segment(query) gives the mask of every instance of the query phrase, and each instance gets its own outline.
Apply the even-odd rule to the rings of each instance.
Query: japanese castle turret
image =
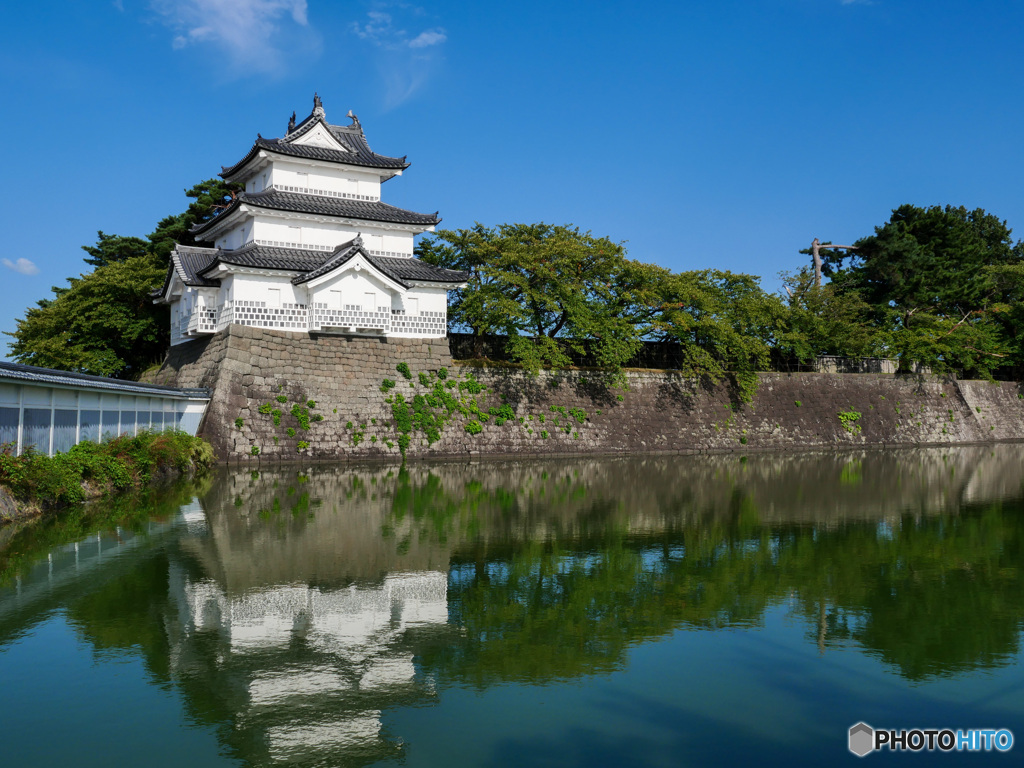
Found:
[[[192,229],[194,238],[210,247],[177,245],[158,302],[171,305],[171,345],[221,331],[233,323],[274,330],[423,338],[445,337],[448,291],[464,286],[467,274],[431,266],[413,257],[414,236],[434,229],[439,216],[400,209],[381,201],[381,183],[401,174],[410,165],[403,159],[381,155],[371,151],[358,118],[349,111],[350,125],[330,125],[317,95],[312,113],[296,125],[294,112],[283,139],[260,138],[238,163],[222,169],[220,176],[244,188],[220,214]]]

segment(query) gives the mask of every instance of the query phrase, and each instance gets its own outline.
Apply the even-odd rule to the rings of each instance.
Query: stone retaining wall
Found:
[[[467,433],[461,415],[446,426],[433,446],[415,431],[408,456],[524,455],[533,454],[739,451],[871,445],[959,444],[1024,438],[1024,391],[1015,383],[961,382],[931,378],[868,374],[764,373],[753,404],[741,404],[728,384],[706,385],[668,371],[628,371],[625,388],[610,387],[600,374],[586,371],[543,372],[535,378],[511,368],[479,369],[452,363],[446,340],[375,339],[310,335],[233,326],[213,337],[176,346],[153,381],[163,384],[210,387],[213,395],[202,432],[224,461],[252,460],[255,446],[260,460],[400,457],[389,398],[399,391],[407,400],[427,389],[419,383],[418,373],[435,374],[444,367],[456,381],[472,374],[486,390],[472,396],[483,411],[508,403],[516,417],[499,427],[491,417],[477,435]],[[401,362],[408,364],[413,380],[405,380],[395,369]],[[313,419],[307,431],[301,426],[303,407]],[[396,389],[381,392],[383,379],[395,380]],[[260,413],[260,407],[281,411],[276,425],[273,413]]]

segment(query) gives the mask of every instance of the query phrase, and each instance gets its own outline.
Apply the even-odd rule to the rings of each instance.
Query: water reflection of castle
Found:
[[[386,710],[432,701],[439,687],[457,678],[477,686],[508,680],[566,679],[613,669],[628,646],[686,626],[708,628],[755,625],[767,607],[798,592],[817,643],[858,642],[912,677],[992,664],[1016,647],[1015,607],[998,627],[941,655],[925,643],[900,656],[908,632],[899,612],[875,603],[873,595],[901,595],[910,578],[895,572],[863,582],[860,569],[939,552],[935,567],[951,575],[966,562],[974,575],[999,572],[1003,538],[1018,534],[995,527],[982,546],[956,544],[950,533],[964,505],[1001,499],[1021,484],[1020,450],[1004,450],[916,451],[895,458],[877,452],[826,457],[757,457],[742,466],[734,456],[702,460],[680,475],[671,458],[634,461],[628,473],[608,462],[419,467],[398,478],[386,468],[320,468],[309,476],[282,471],[255,478],[242,471],[221,478],[203,498],[206,528],[192,525],[171,554],[164,624],[170,647],[169,673],[194,711],[220,727],[224,745],[252,764],[298,763],[359,765],[402,754],[401,739],[386,729]],[[958,612],[921,616],[921,635],[967,637]],[[942,589],[950,606],[978,607],[952,588],[949,575]],[[930,589],[925,568],[910,579],[915,589]],[[1012,603],[1016,583],[999,587],[1006,606]],[[542,542],[556,542],[558,554],[549,556]],[[553,637],[579,640],[550,646]]]
[[[231,670],[226,676],[236,688],[231,697],[236,703],[234,729],[258,731],[272,762],[370,759],[393,753],[398,747],[381,736],[381,707],[431,697],[433,690],[429,681],[417,680],[412,653],[404,639],[408,631],[447,624],[446,574],[438,572],[391,574],[381,584],[328,591],[304,585],[274,586],[230,597],[214,579],[193,579],[182,565],[172,565],[169,585],[178,613],[172,645],[172,675],[185,678],[204,669],[189,669],[194,660],[189,644],[199,634],[207,632],[217,636],[217,667]]]

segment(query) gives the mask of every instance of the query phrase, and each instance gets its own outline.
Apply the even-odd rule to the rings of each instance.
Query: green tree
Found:
[[[819,287],[810,268],[805,267],[795,274],[782,273],[781,277],[787,294],[787,305],[777,343],[779,350],[791,355],[801,362],[809,362],[819,355],[835,355],[847,357],[861,357],[878,355],[883,349],[885,340],[871,321],[869,305],[854,292],[840,292],[832,282]]]
[[[1021,244],[1014,245],[1007,223],[984,211],[951,206],[922,208],[905,204],[893,211],[889,221],[855,244],[858,250],[850,256],[834,251],[823,251],[823,270],[841,293],[857,293],[871,308],[874,322],[890,335],[891,352],[899,357],[901,369],[908,370],[911,362],[919,362],[938,370],[960,369],[985,376],[1004,363],[1008,353],[996,316],[1007,309],[989,268],[1021,263]]]
[[[189,228],[217,216],[234,198],[239,186],[220,179],[207,179],[184,192],[192,201],[184,213],[163,218],[146,240],[137,237],[112,235],[99,231],[96,245],[84,246],[86,264],[96,267],[95,271],[68,279],[69,287],[53,286],[54,297],[41,299],[17,323],[10,346],[11,356],[20,363],[120,378],[137,378],[142,371],[162,358],[169,344],[169,320],[167,307],[153,304],[149,293],[162,285],[175,243],[196,244]]]
[[[169,322],[167,306],[153,304],[150,292],[164,280],[165,267],[157,256],[149,254],[98,267],[94,272],[70,280],[70,287],[61,290],[57,298],[27,311],[25,317],[18,320],[10,355],[20,363],[120,378],[135,378],[147,367],[161,359],[169,343]]]
[[[662,276],[660,284],[660,304],[640,331],[646,336],[677,341],[681,348],[681,370],[688,375],[709,377],[714,382],[730,375],[738,388],[741,400],[749,402],[757,388],[757,372],[768,369],[772,347],[775,343],[784,309],[780,299],[766,292],[760,287],[759,278],[749,275],[716,270],[700,270]]]
[[[619,293],[630,281],[622,279],[631,266],[621,245],[573,227],[539,224],[504,224],[489,229],[478,224],[470,230],[442,231],[422,241],[417,252],[425,262],[448,268],[469,271],[469,286],[451,302],[450,327],[470,329],[475,335],[505,334],[510,355],[533,371],[543,366],[566,367],[571,363],[570,352],[591,354],[600,366],[615,370],[635,354],[641,342],[634,324],[614,310],[629,301]]]
[[[175,244],[196,246],[197,242],[191,232],[191,227],[209,221],[230,205],[241,189],[240,185],[217,178],[204,180],[185,192],[185,196],[193,199],[184,213],[165,217],[157,225],[156,229],[148,235],[152,251],[167,263]]]
[[[108,264],[146,255],[151,252],[151,244],[140,238],[130,236],[108,235],[102,231],[98,231],[97,243],[92,246],[81,246],[88,255],[84,260],[86,264],[95,267],[100,267]]]

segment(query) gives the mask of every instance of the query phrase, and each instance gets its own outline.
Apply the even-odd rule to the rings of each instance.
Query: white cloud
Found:
[[[448,39],[444,28],[436,27],[422,31],[414,37],[402,26],[398,24],[391,13],[381,10],[368,11],[366,23],[354,22],[350,24],[351,31],[359,37],[379,47],[393,50],[404,49],[419,49],[442,44]],[[403,10],[407,6],[397,6]],[[414,13],[420,9],[413,9]],[[388,7],[386,4],[379,7]]]
[[[39,269],[33,261],[22,257],[13,262],[6,258],[0,259],[0,263],[7,268],[20,274],[25,275],[34,275],[39,273]]]
[[[225,51],[235,67],[264,72],[272,72],[282,67],[285,50],[309,50],[308,42],[303,47],[295,45],[295,37],[313,35],[308,20],[307,0],[152,0],[151,6],[159,15],[162,21],[174,34],[170,45],[176,50],[195,45],[211,45]]]
[[[405,36],[405,32],[394,27],[392,16],[387,13],[379,11],[370,11],[367,15],[368,19],[367,23],[352,22],[350,26],[352,31],[359,37],[376,45],[387,47],[393,46]]]
[[[437,28],[435,29],[427,30],[421,33],[415,38],[408,43],[410,48],[423,48],[440,44],[446,41],[447,37],[443,29]]]
[[[382,80],[385,108],[389,109],[397,106],[411,97],[428,81],[442,58],[442,45],[448,40],[446,30],[439,26],[422,29],[422,17],[427,15],[424,10],[404,3],[379,1],[363,20],[350,23],[350,32],[377,49],[374,59]],[[411,25],[415,31],[408,31]]]

